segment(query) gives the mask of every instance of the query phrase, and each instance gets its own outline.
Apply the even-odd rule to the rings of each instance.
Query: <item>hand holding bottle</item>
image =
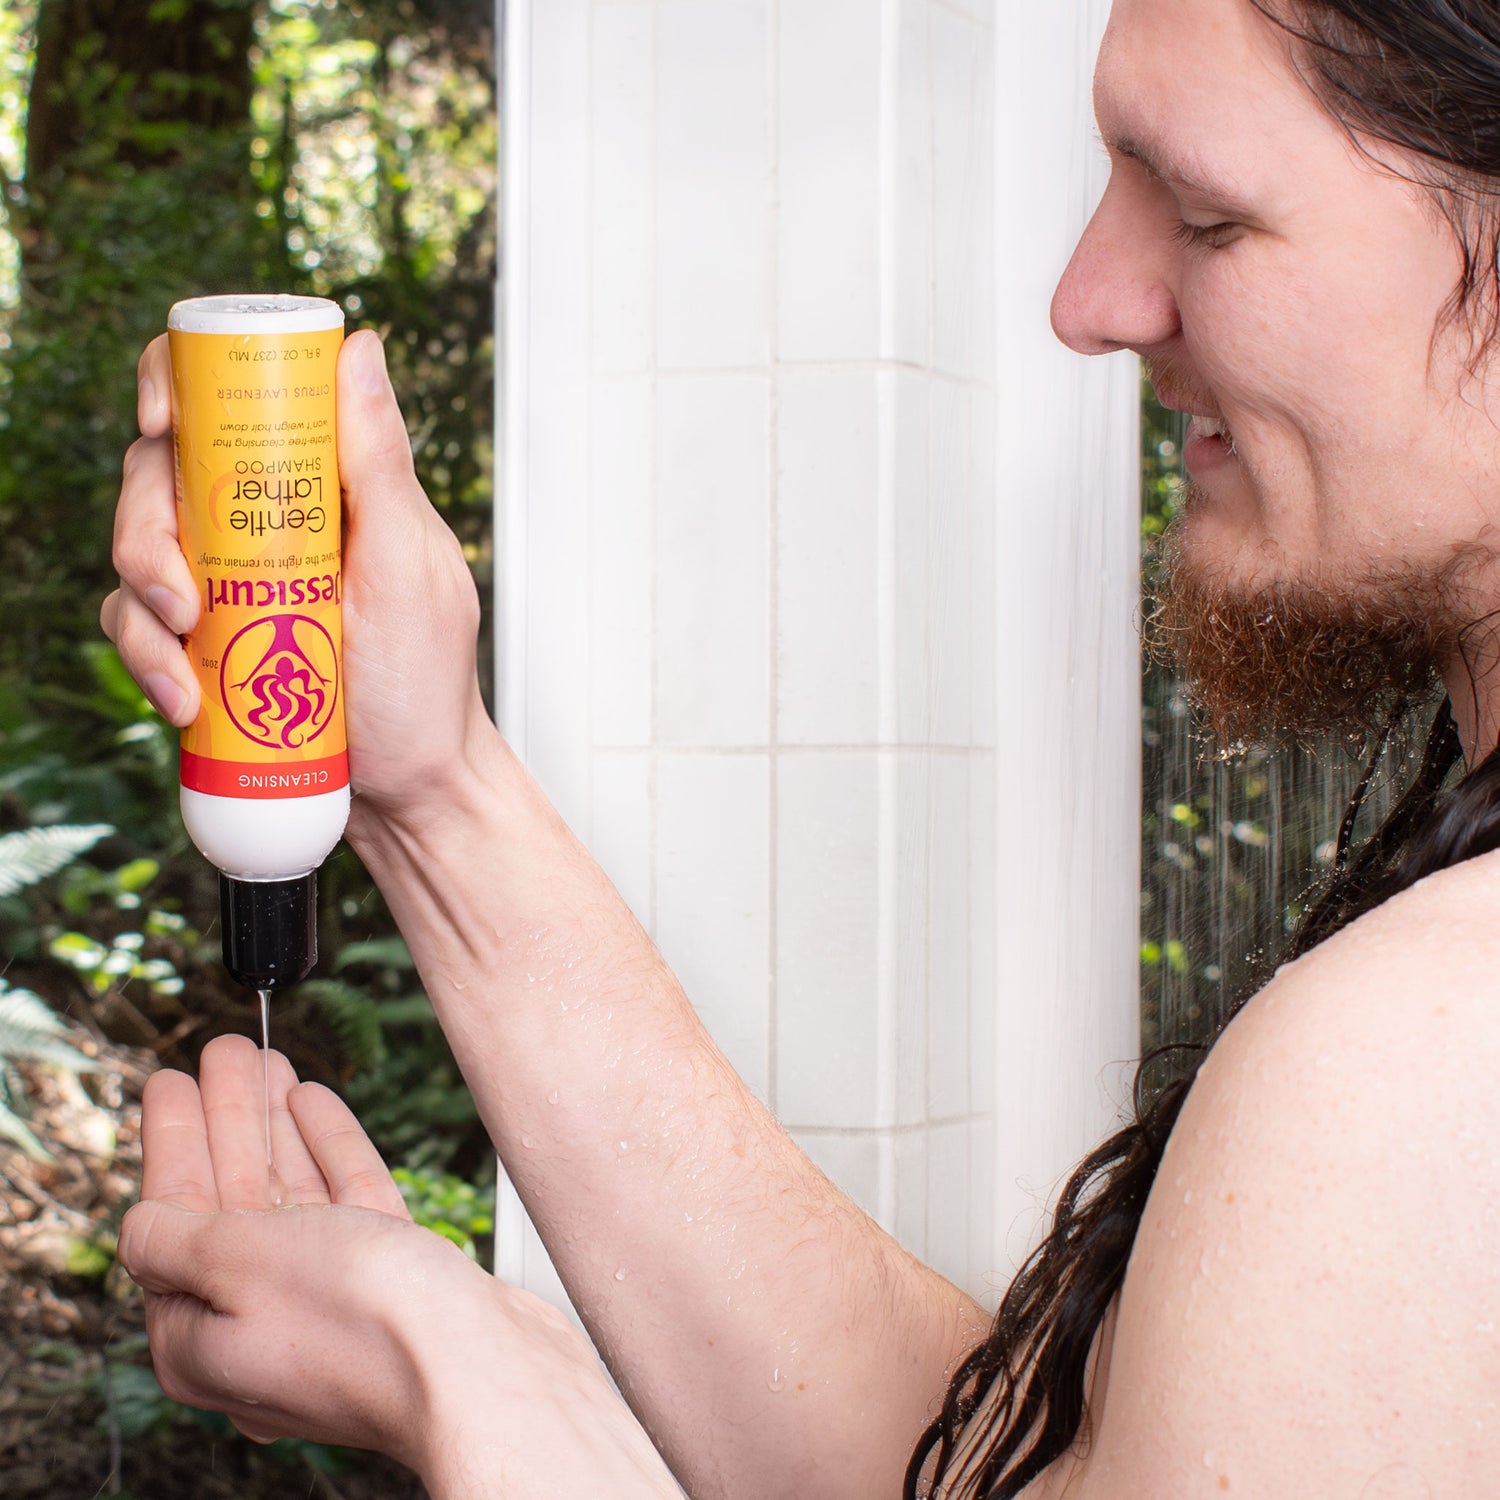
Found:
[[[345,700],[352,780],[358,794],[352,825],[387,815],[418,821],[446,806],[445,790],[474,765],[501,749],[480,700],[474,659],[479,610],[475,588],[456,539],[428,501],[414,474],[408,441],[376,334],[351,335],[340,354],[337,374],[340,476],[345,506],[343,598]],[[170,378],[165,337],[150,344],[140,362],[138,415],[142,436],[127,453],[115,531],[115,561],[122,586],[105,601],[100,622],[146,693],[170,722],[184,727],[199,713],[199,689],[179,638],[195,625],[202,604],[179,548],[171,442]]]

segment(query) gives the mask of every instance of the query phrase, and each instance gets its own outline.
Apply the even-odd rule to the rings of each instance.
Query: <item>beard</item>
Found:
[[[1432,691],[1440,664],[1465,651],[1475,628],[1463,609],[1464,583],[1493,553],[1476,543],[1460,547],[1442,564],[1402,563],[1346,579],[1315,575],[1250,586],[1192,555],[1189,536],[1194,497],[1189,485],[1186,504],[1162,537],[1144,626],[1148,653],[1183,676],[1189,698],[1221,754],[1238,754],[1251,747],[1321,746],[1336,738],[1359,742],[1386,728],[1404,706]]]

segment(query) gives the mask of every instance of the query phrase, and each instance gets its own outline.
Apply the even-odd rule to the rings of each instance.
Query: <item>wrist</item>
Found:
[[[423,1447],[414,1467],[434,1500],[549,1500],[556,1495],[608,1495],[613,1500],[661,1500],[681,1493],[642,1428],[611,1386],[590,1343],[560,1312],[475,1268],[476,1276],[461,1309],[464,1315],[447,1328],[427,1317],[417,1335],[425,1353],[420,1360]]]
[[[352,800],[346,838],[373,873],[412,864],[446,860],[473,834],[493,825],[524,827],[541,823],[545,813],[560,824],[521,762],[476,701],[476,708],[452,753],[444,759],[441,769],[414,778],[399,794],[358,792]]]

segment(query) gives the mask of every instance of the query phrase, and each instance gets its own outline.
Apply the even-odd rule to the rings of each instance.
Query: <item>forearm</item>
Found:
[[[955,1357],[977,1334],[984,1316],[953,1287],[914,1261],[825,1180],[751,1095],[707,1036],[682,990],[604,876],[494,736],[471,748],[472,775],[423,827],[357,815],[351,833],[402,926],[484,1119],[577,1307],[635,1409],[693,1495],[894,1495],[906,1458]]]

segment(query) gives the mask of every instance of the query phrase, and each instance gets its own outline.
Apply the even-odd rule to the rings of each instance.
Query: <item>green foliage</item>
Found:
[[[9,896],[61,870],[113,831],[112,826],[100,824],[88,826],[56,826],[33,828],[0,836],[0,896]]]
[[[385,1158],[414,1170],[451,1166],[471,1138],[482,1135],[475,1107],[416,974],[411,955],[397,934],[346,943],[329,965],[340,978],[310,979],[297,989],[298,1003],[314,1008],[335,1031],[349,1075],[343,1091]]]
[[[393,1175],[413,1220],[456,1244],[472,1259],[478,1259],[482,1247],[487,1245],[494,1233],[495,1189],[493,1182],[481,1188],[459,1177],[429,1168],[412,1169],[396,1167]]]
[[[130,980],[140,980],[158,995],[177,995],[183,990],[183,981],[171,959],[142,956],[145,934],[136,930],[119,933],[107,945],[76,931],[65,931],[52,938],[48,945],[50,955],[75,970],[97,994],[102,994],[112,986],[122,986]]]
[[[41,1063],[79,1073],[97,1070],[97,1064],[71,1043],[69,1027],[33,991],[13,986],[0,974],[0,1137],[14,1142],[35,1159],[49,1161],[51,1157],[30,1126],[24,1084],[14,1064],[21,1061]],[[113,831],[107,824],[88,827],[57,827],[28,829],[0,837],[0,895],[11,896],[60,872]]]
[[[177,814],[177,735],[156,714],[124,668],[115,650],[104,641],[86,640],[77,645],[76,660],[82,674],[73,682],[37,681],[7,673],[0,658],[0,809],[26,823],[109,823],[134,842],[177,853],[185,844]]]
[[[145,1334],[131,1334],[112,1342],[108,1359],[85,1382],[85,1388],[93,1394],[102,1408],[94,1426],[101,1432],[115,1431],[125,1439],[167,1438],[174,1427],[185,1424],[207,1430],[218,1439],[233,1442],[248,1442],[222,1413],[204,1411],[173,1401],[163,1392],[150,1365],[144,1362],[149,1356]],[[301,1465],[323,1474],[339,1474],[347,1465],[343,1450],[299,1439],[282,1439],[264,1448],[270,1459],[286,1466]],[[57,1346],[59,1359],[75,1363],[78,1351],[70,1346]],[[32,1358],[42,1358],[43,1345],[32,1350]]]

